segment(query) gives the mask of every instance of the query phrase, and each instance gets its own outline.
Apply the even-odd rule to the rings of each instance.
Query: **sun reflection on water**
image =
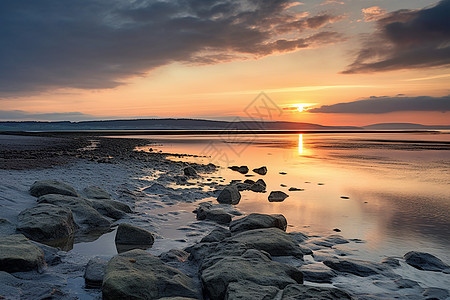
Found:
[[[299,134],[298,141],[298,154],[303,154],[304,151],[303,146],[303,134]]]

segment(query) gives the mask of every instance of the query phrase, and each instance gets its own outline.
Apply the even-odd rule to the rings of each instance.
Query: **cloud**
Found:
[[[362,9],[363,17],[364,15],[364,20],[367,22],[377,21],[378,20],[385,16],[386,12],[387,11],[377,6],[375,6],[371,7]]]
[[[299,15],[290,8],[301,3],[284,0],[247,0],[243,1],[223,0],[176,0],[172,1],[154,0],[76,0],[22,0],[18,1],[0,1],[0,81],[0,97],[13,96],[19,93],[31,93],[60,88],[105,89],[122,85],[127,78],[144,75],[155,68],[174,62],[193,64],[210,64],[261,57],[275,53],[295,51],[303,48],[318,47],[344,40],[342,35],[333,31],[319,31],[325,25],[338,19],[333,15],[308,16]],[[280,32],[285,23],[291,25]]]
[[[344,5],[345,3],[342,1],[330,0],[326,0],[328,1],[323,2],[320,4],[321,6],[325,5],[334,4]]]
[[[403,111],[432,111],[445,112],[450,111],[450,96],[438,97],[420,96],[418,97],[371,97],[367,99],[344,103],[339,103],[331,105],[326,105],[308,110],[308,112],[315,113],[329,113],[362,114],[379,114]]]
[[[346,74],[365,73],[406,69],[414,69],[434,67],[442,67],[450,65],[450,17],[450,0],[443,0],[433,7],[416,10],[408,10],[404,9],[387,14],[382,18],[377,21],[377,30],[367,38],[353,63],[342,73]]]

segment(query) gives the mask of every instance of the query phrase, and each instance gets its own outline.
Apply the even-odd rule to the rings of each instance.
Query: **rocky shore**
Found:
[[[345,238],[335,233],[327,236],[307,235],[301,232],[287,232],[289,221],[283,216],[238,211],[242,190],[258,193],[267,192],[267,201],[282,202],[288,195],[280,191],[267,191],[263,178],[268,169],[261,166],[236,166],[234,170],[240,173],[255,172],[261,179],[227,182],[215,173],[220,166],[176,161],[173,155],[156,151],[135,151],[136,147],[148,145],[149,140],[52,136],[48,137],[8,137],[3,140],[0,155],[2,181],[0,188],[0,299],[279,299],[448,299],[450,294],[445,285],[450,279],[450,268],[447,263],[428,253],[413,251],[374,262],[354,257],[347,245],[357,245],[361,240]],[[427,285],[412,278],[428,277],[434,284]],[[85,251],[92,244],[99,248],[92,252]],[[104,251],[102,247],[108,244],[113,250]]]

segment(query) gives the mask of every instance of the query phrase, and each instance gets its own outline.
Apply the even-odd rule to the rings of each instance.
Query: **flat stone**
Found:
[[[249,230],[274,227],[286,231],[287,225],[287,221],[285,217],[280,214],[269,215],[265,214],[253,213],[245,217],[235,220],[230,223],[230,232],[237,233]]]
[[[199,207],[196,211],[198,221],[199,220],[208,220],[223,224],[228,224],[232,221],[232,216],[228,213],[226,212],[222,209],[209,209],[201,207]]]
[[[142,250],[136,249],[115,256],[110,260],[107,266],[102,288],[103,299],[108,300],[115,299],[157,299],[165,297],[185,297],[197,299],[201,297],[193,280],[180,271],[165,264],[158,258]]]
[[[300,267],[300,271],[302,272],[304,276],[304,280],[312,282],[321,283],[331,283],[333,278],[337,275],[334,271],[325,265],[323,264],[307,264],[309,265],[304,265]]]
[[[432,287],[425,289],[422,294],[425,298],[426,299],[432,299],[445,300],[449,298],[450,294],[448,290],[440,288]]]
[[[449,272],[450,266],[446,264],[441,260],[432,254],[421,252],[412,251],[405,254],[404,257],[405,261],[410,265],[420,270],[433,271],[437,272],[444,271]]]
[[[41,181],[37,181],[31,186],[29,191],[32,196],[39,197],[48,194],[56,194],[72,196],[78,196],[78,194],[73,187],[65,183],[54,180],[45,180]]]
[[[10,273],[15,272],[22,272],[34,270],[40,270],[45,264],[43,251],[38,246],[34,245],[22,234],[17,234],[13,235],[0,237],[0,271],[5,271]]]
[[[294,256],[302,259],[304,254],[302,250],[291,236],[278,228],[263,228],[261,229],[257,229],[244,231],[226,239],[228,241],[243,243],[254,249],[263,250],[274,256]]]
[[[38,204],[37,206],[24,210],[18,216],[18,221],[17,232],[23,233],[24,235],[33,240],[40,242],[45,242],[57,240],[66,239],[74,234],[76,228],[71,210],[69,209],[50,204]]]
[[[339,272],[346,273],[350,273],[359,276],[364,277],[372,275],[380,274],[385,273],[387,269],[385,265],[375,263],[367,261],[357,259],[345,258],[333,258],[322,261],[325,265]]]
[[[240,193],[235,185],[229,185],[231,186],[226,186],[220,193],[217,199],[218,202],[224,204],[228,204],[237,205],[240,201],[241,197]]]
[[[272,191],[269,196],[268,198],[269,202],[281,202],[285,200],[289,195],[281,191]]]

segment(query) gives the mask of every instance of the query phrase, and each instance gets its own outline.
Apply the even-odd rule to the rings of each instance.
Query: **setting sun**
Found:
[[[296,109],[294,110],[300,112],[305,112],[309,110],[311,107],[312,106],[316,105],[318,103],[298,103],[291,106]]]

